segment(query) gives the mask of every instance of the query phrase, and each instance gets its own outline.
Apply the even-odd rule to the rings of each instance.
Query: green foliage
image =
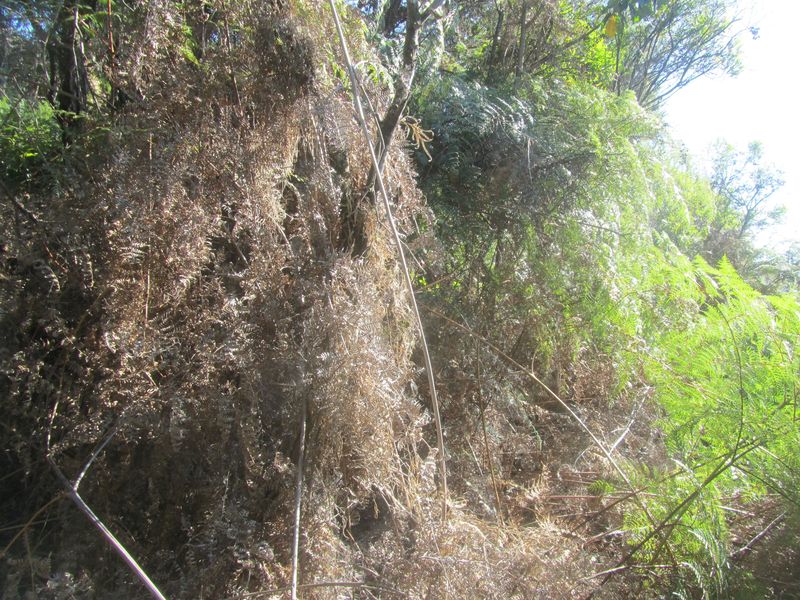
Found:
[[[620,19],[619,34],[615,37],[619,55],[616,87],[618,91],[626,89],[633,90],[642,106],[657,108],[671,95],[699,77],[711,73],[736,74],[740,68],[737,19],[731,16],[734,0],[664,0],[639,2],[616,1],[609,3],[609,9]]]
[[[710,181],[694,172],[662,136],[656,119],[647,109],[704,72],[736,70],[736,43],[727,0],[584,1],[513,0],[452,3],[452,13],[425,21],[415,65],[402,64],[408,3],[338,1],[354,62],[377,114],[406,83],[396,74],[416,70],[414,96],[397,123],[413,131],[420,184],[437,218],[408,240],[418,261],[415,282],[422,295],[538,376],[581,415],[602,412],[604,433],[612,432],[613,407],[637,404],[658,415],[660,461],[645,463],[623,441],[616,447],[645,506],[623,501],[607,474],[587,488],[596,502],[616,502],[636,562],[679,570],[673,592],[682,597],[728,595],[735,528],[727,507],[779,497],[793,516],[800,514],[800,468],[797,393],[800,375],[797,249],[777,258],[754,251],[751,235],[774,219],[765,202],[781,180],[754,145],[745,154],[721,145]],[[345,410],[354,410],[352,382],[365,378],[357,397],[368,398],[396,376],[393,356],[377,370],[363,369],[386,343],[410,356],[411,330],[387,327],[386,304],[395,274],[379,243],[354,260],[325,245],[337,236],[348,201],[368,197],[369,168],[344,93],[350,86],[327,5],[304,0],[265,14],[260,6],[192,1],[176,3],[114,3],[111,33],[107,12],[81,4],[80,52],[62,53],[85,72],[86,97],[73,111],[57,111],[40,95],[64,74],[44,70],[47,34],[64,2],[12,2],[0,19],[9,46],[30,72],[46,74],[15,99],[0,99],[0,167],[5,184],[32,192],[16,212],[48,206],[52,166],[87,164],[88,170],[58,175],[67,191],[52,202],[73,201],[86,179],[97,202],[89,228],[81,211],[61,207],[99,241],[68,238],[44,246],[53,265],[38,259],[42,300],[61,308],[86,295],[75,322],[128,311],[93,334],[69,335],[75,344],[97,343],[98,388],[122,358],[108,356],[116,336],[143,336],[122,348],[148,369],[129,393],[171,402],[165,389],[194,368],[197,340],[211,340],[223,317],[232,332],[252,331],[251,355],[261,357],[277,335],[307,345],[323,359],[365,352],[352,374],[331,362],[328,387],[340,389]],[[453,342],[443,326],[431,336],[437,358],[462,388],[448,398],[452,432],[464,432],[479,400],[487,454],[527,438],[540,454],[557,455],[531,417],[552,410],[552,399],[484,349]],[[239,371],[222,363],[187,381],[185,397],[217,414],[207,399],[239,385]],[[385,168],[408,232],[418,198],[404,157],[394,147]],[[242,395],[285,385],[253,364],[241,369]],[[30,246],[2,281],[20,282],[39,247]],[[260,444],[277,436],[241,433],[254,457],[279,455]],[[274,372],[293,374],[297,357],[279,346]],[[136,354],[159,341],[182,359],[171,376],[167,353]],[[366,314],[376,318],[354,329],[377,337],[344,342],[348,330]],[[385,295],[361,282],[337,280],[383,274]],[[341,437],[357,448],[375,437],[371,428]],[[266,325],[243,307],[260,304],[273,302]],[[360,422],[338,406],[331,414],[348,431]],[[23,69],[1,64],[4,82],[20,82]],[[75,424],[95,389],[73,400]],[[388,403],[379,423],[391,428],[400,420]],[[419,409],[411,395],[393,386],[386,399],[407,399]],[[64,132],[79,117],[80,125],[64,151]],[[95,150],[109,139],[118,144],[109,158]],[[175,423],[193,424],[175,400]],[[170,326],[170,310],[193,317]],[[467,485],[473,465],[468,467],[455,470]],[[288,411],[273,427],[287,433]],[[167,294],[187,292],[179,308]],[[113,33],[117,51],[109,56],[107,34]],[[358,506],[337,507],[349,520]],[[766,256],[769,268],[749,268]],[[501,422],[507,406],[519,413]],[[323,479],[335,472],[318,467]],[[104,288],[113,298],[95,297]]]
[[[652,160],[647,166],[647,177],[651,190],[650,222],[652,227],[667,235],[683,253],[691,256],[701,251],[704,243],[710,232],[711,225],[716,217],[716,197],[707,180],[667,161]]]
[[[679,469],[676,476],[650,479],[653,498],[647,505],[656,522],[664,522],[673,553],[691,574],[692,584],[711,594],[721,595],[724,589],[728,542],[727,526],[720,506],[727,497],[753,502],[768,492],[782,497],[790,507],[800,508],[800,463],[796,449],[800,440],[800,428],[797,423],[797,391],[800,380],[800,362],[795,352],[800,333],[800,306],[795,295],[763,296],[746,283],[726,259],[715,269],[699,258],[691,262],[674,254],[649,274],[648,282],[657,294],[642,297],[650,311],[649,349],[643,364],[666,414],[659,425],[666,434],[667,447]],[[643,513],[629,513],[626,522],[646,560],[664,559],[664,549]]]
[[[629,14],[630,18],[634,21],[649,17],[656,11],[666,4],[666,0],[612,0],[608,5],[608,9],[618,16],[626,16]]]
[[[601,496],[608,494],[612,492],[616,489],[613,484],[607,481],[600,479],[598,479],[591,484],[588,488],[589,492],[596,495]]]
[[[61,138],[54,111],[49,103],[43,101],[33,102],[26,100],[13,101],[6,96],[0,99],[0,167],[4,181],[15,186],[41,185],[47,178],[48,162],[58,154]]]
[[[641,510],[632,510],[625,515],[625,526],[632,534],[630,544],[643,543],[636,561],[657,564],[669,559],[668,552],[680,563],[683,579],[678,585],[678,592],[686,585],[703,591],[704,597],[711,596],[720,597],[726,590],[726,573],[729,569],[728,558],[728,542],[729,534],[723,511],[719,506],[722,501],[718,489],[709,486],[703,487],[692,469],[679,463],[677,475],[665,479],[645,500],[650,516],[658,523],[665,521],[670,525],[665,529],[669,542],[669,551],[659,536],[648,536],[652,530],[649,520]],[[693,501],[676,517],[673,513],[674,507],[678,505],[690,494],[696,494]],[[647,479],[635,482],[646,485]]]
[[[581,75],[582,79],[604,89],[610,88],[613,82],[616,57],[613,46],[609,44],[605,35],[598,30],[589,35],[585,43],[577,47],[572,56],[565,58],[565,60],[578,60],[584,64]]]
[[[193,37],[193,32],[191,27],[187,24],[183,24],[181,27],[181,31],[183,39],[183,43],[179,45],[178,49],[181,55],[185,59],[190,63],[197,67],[201,67],[201,64],[197,54],[199,46],[197,42]],[[279,37],[276,41],[280,41]]]
[[[639,563],[675,562],[679,572],[675,592],[688,598],[699,592],[711,598],[727,594],[731,537],[725,502],[755,502],[768,493],[781,495],[790,506],[798,503],[798,430],[794,419],[799,365],[793,354],[800,330],[796,296],[765,296],[747,283],[727,259],[709,266],[704,257],[720,223],[741,224],[722,203],[721,188],[693,171],[668,142],[659,138],[656,126],[631,93],[616,96],[598,88],[597,73],[603,73],[611,58],[605,41],[589,38],[597,47],[598,68],[586,72],[586,79],[543,77],[529,79],[513,93],[475,78],[440,75],[421,84],[412,109],[434,133],[430,160],[418,152],[423,186],[438,217],[438,234],[446,247],[447,274],[453,285],[425,289],[425,293],[449,304],[519,362],[529,364],[555,388],[560,380],[548,374],[575,363],[580,355],[608,356],[616,369],[608,403],[641,377],[651,386],[665,413],[659,423],[674,472],[650,465],[647,470],[633,470],[634,484],[648,489],[647,515],[639,508],[627,508],[624,520]],[[598,495],[608,491],[602,482],[589,490]],[[643,22],[653,16],[644,13],[635,17]]]
[[[418,154],[424,170],[423,184],[438,218],[438,234],[447,247],[448,272],[458,275],[459,286],[440,291],[439,298],[469,312],[491,332],[490,336],[526,365],[532,361],[542,373],[568,367],[581,352],[608,356],[620,366],[618,386],[621,390],[635,366],[622,364],[628,358],[618,350],[637,332],[635,316],[620,299],[621,259],[639,245],[643,230],[641,198],[647,196],[647,152],[633,141],[651,136],[656,129],[630,95],[615,96],[583,82],[548,80],[533,82],[513,95],[475,81],[449,76],[427,83],[418,93],[413,110],[434,133],[430,161]]]

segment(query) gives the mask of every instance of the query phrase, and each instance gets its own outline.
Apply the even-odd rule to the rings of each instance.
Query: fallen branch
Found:
[[[580,579],[577,581],[589,581],[596,578],[610,575],[627,570],[666,570],[677,569],[676,565],[667,564],[645,565],[640,565],[633,564],[629,565],[622,565],[603,571],[594,574]]]
[[[613,537],[617,537],[625,535],[627,531],[618,529],[616,530],[606,531],[591,537],[584,541],[580,548],[585,548],[593,543],[598,542],[607,538]]]
[[[783,520],[787,513],[785,511],[774,519],[759,533],[755,536],[746,544],[731,554],[731,559],[736,559],[742,556],[747,552],[760,540],[769,533],[772,528]]]
[[[296,587],[300,589],[340,588],[363,589],[384,592],[407,598],[408,594],[392,588],[355,581],[328,581],[326,582],[320,582],[304,584],[300,584]],[[247,593],[224,599],[227,600],[238,600],[244,598],[254,598],[260,596],[276,595],[291,590],[291,586],[285,586],[268,590]]]
[[[0,180],[0,190],[8,197],[15,209],[21,213],[34,224],[38,224],[39,220],[34,213],[25,207],[2,180]]]

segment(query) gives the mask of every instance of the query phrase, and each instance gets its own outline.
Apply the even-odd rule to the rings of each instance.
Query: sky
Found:
[[[742,37],[743,70],[737,77],[717,76],[698,79],[669,99],[665,107],[665,115],[675,137],[685,143],[701,168],[708,157],[711,144],[718,139],[724,139],[743,151],[752,140],[762,142],[766,163],[771,163],[783,172],[786,185],[773,197],[774,203],[786,206],[787,214],[782,224],[761,237],[760,242],[776,250],[783,248],[792,240],[800,240],[800,87],[796,48],[800,34],[800,0],[740,0],[743,28],[753,25],[759,28],[758,38],[754,40],[746,30]]]

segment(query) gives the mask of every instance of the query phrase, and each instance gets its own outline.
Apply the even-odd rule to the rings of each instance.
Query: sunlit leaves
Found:
[[[35,184],[40,185],[45,179],[47,162],[60,148],[61,135],[55,120],[55,112],[49,103],[42,101],[34,103],[24,99],[13,101],[7,97],[1,97],[0,102],[0,173],[7,183],[18,185]]]
[[[741,32],[729,13],[732,0],[673,0],[633,2],[623,0],[609,3],[609,10],[619,16],[624,27],[618,31],[619,64],[617,90],[632,89],[640,103],[650,108],[658,107],[671,95],[698,77],[711,73],[736,73],[739,67],[737,36]]]

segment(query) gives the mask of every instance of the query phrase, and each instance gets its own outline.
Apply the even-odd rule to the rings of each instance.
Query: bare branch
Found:
[[[784,511],[774,519],[760,532],[742,547],[731,554],[731,558],[735,559],[740,557],[750,550],[758,541],[768,534],[771,529],[783,520],[787,513],[788,512]]]
[[[125,562],[148,590],[152,596],[158,600],[167,600],[143,569],[123,545],[97,516],[81,497],[77,491],[75,485],[71,484],[49,454],[47,460],[59,480],[65,488],[68,496],[100,532],[109,544]]]

